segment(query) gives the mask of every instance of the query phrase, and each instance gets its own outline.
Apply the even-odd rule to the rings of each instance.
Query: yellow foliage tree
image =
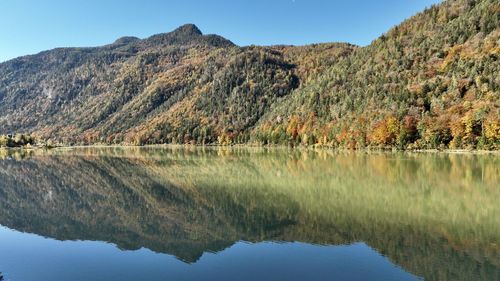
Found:
[[[496,142],[500,142],[500,118],[494,114],[489,114],[485,120],[483,125],[484,131],[484,135],[488,141],[495,143]]]
[[[394,144],[399,133],[400,128],[398,120],[394,116],[390,116],[381,120],[375,124],[368,138],[371,143],[377,145],[390,145]]]

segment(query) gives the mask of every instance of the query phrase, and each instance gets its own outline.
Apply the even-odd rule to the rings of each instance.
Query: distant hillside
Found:
[[[195,25],[185,25],[170,33],[156,35],[142,40],[134,37],[123,37],[104,47],[57,49],[19,58],[0,64],[0,134],[24,133],[33,134],[39,139],[70,144],[149,144],[164,143],[223,144],[246,143],[302,145],[322,144],[335,147],[464,148],[500,149],[500,10],[500,4],[494,0],[450,0],[434,6],[402,23],[365,48],[342,43],[305,46],[239,47],[217,35],[203,35]]]

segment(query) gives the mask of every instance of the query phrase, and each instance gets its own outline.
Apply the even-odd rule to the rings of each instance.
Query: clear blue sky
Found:
[[[144,38],[154,34],[170,31],[185,23],[194,23],[205,33],[215,33],[223,36],[239,45],[262,45],[285,44],[302,45],[311,43],[344,41],[360,45],[366,45],[393,26],[440,0],[250,0],[52,0],[0,0],[0,62],[22,55],[31,54],[56,47],[97,46],[110,43],[122,36],[128,35]]]

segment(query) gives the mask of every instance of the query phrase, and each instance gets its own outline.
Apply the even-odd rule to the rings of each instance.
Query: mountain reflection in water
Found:
[[[281,280],[302,280],[301,273],[335,274],[316,279],[363,280],[363,276],[379,277],[383,280],[415,280],[418,276],[427,280],[498,280],[500,264],[500,203],[500,158],[496,155],[384,153],[343,153],[273,149],[129,148],[91,148],[42,152],[0,152],[0,224],[8,228],[0,231],[0,238],[18,243],[0,243],[0,247],[10,247],[11,251],[0,250],[0,270],[8,279],[16,267],[11,257],[23,251],[23,257],[31,252],[17,245],[37,240],[53,252],[57,248],[62,255],[87,247],[107,258],[106,251],[114,258],[102,259],[102,265],[111,281],[119,270],[126,272],[127,257],[138,255],[151,280],[161,280],[162,274],[158,254],[172,255],[181,260],[168,268],[176,280],[223,278],[223,274],[246,272],[235,264],[245,261],[250,271],[235,280],[265,279],[260,274],[271,271],[289,273],[289,277]],[[101,241],[114,244],[120,249],[98,242],[58,242],[51,239],[63,241]],[[83,272],[66,271],[76,281]],[[367,272],[355,272],[353,265],[364,268]],[[18,232],[37,234],[47,239]],[[336,272],[334,264],[343,269]],[[288,270],[278,270],[285,264]],[[85,264],[84,259],[73,262]]]

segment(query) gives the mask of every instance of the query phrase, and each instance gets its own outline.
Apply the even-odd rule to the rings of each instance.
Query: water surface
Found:
[[[395,153],[347,153],[277,149],[128,148],[94,148],[30,152],[0,152],[0,269],[5,279],[15,281],[54,280],[328,280],[500,280],[500,157],[496,155]]]

